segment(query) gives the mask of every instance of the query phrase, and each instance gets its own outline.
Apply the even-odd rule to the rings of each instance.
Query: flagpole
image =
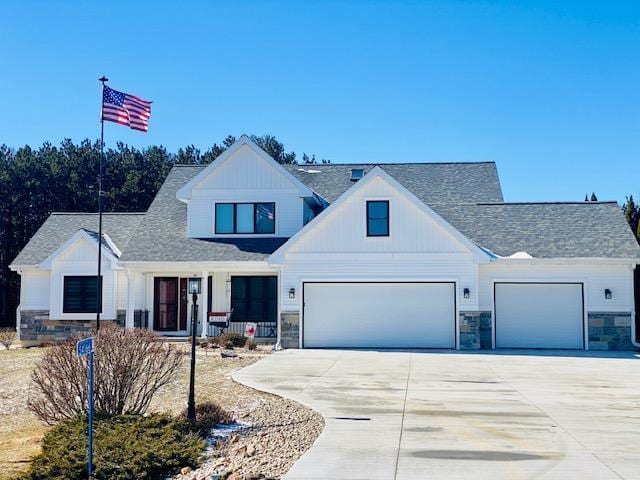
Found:
[[[98,253],[97,276],[96,282],[97,284],[98,299],[96,307],[96,331],[99,331],[100,325],[100,319],[102,302],[101,273],[102,261],[101,257],[102,247],[102,213],[103,208],[102,201],[103,194],[102,187],[103,168],[104,148],[104,125],[103,104],[105,83],[109,80],[103,75],[99,80],[102,84],[101,115],[101,140],[100,144],[101,148],[99,162],[99,171],[98,184],[99,182],[98,195],[99,225],[98,234]]]

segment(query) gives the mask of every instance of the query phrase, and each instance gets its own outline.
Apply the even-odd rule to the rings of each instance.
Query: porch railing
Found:
[[[257,338],[277,338],[277,322],[261,322],[257,324],[257,330],[255,336]],[[246,322],[231,321],[228,328],[224,331],[232,333],[244,334],[245,330]],[[209,325],[208,332],[208,336],[216,336],[221,333],[221,329],[212,325]]]
[[[134,328],[138,328],[149,329],[149,310],[134,310]]]

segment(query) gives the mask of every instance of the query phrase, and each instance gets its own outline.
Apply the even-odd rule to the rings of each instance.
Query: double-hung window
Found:
[[[385,237],[389,236],[389,201],[366,201],[366,208],[367,236],[372,237]]]
[[[271,202],[264,203],[217,203],[215,206],[215,234],[275,234],[275,203]]]
[[[64,276],[63,285],[63,313],[97,313],[98,293],[97,276]],[[100,277],[100,287],[102,290],[102,277]]]

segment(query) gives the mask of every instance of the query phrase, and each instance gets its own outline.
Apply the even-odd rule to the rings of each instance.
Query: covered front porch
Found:
[[[204,264],[192,265],[166,264],[128,265],[124,268],[127,277],[125,328],[147,328],[165,336],[176,337],[192,335],[193,296],[189,291],[189,279],[199,279],[201,288],[196,297],[196,334],[202,338],[219,335],[222,330],[212,322],[228,318],[228,327],[224,331],[243,334],[248,321],[257,324],[256,339],[275,343],[278,337],[278,317],[279,307],[278,294],[279,272],[262,262],[244,262],[240,264],[215,264]]]

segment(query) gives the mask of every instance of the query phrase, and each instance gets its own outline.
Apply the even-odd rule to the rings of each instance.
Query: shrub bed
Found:
[[[243,348],[247,342],[248,339],[242,335],[237,333],[227,332],[217,337],[213,337],[211,341],[225,348]]]
[[[155,479],[161,479],[178,471],[182,467],[188,466],[194,468],[199,464],[206,445],[204,440],[192,432],[191,425],[183,419],[176,419],[164,414],[154,414],[147,416],[135,415],[99,416],[94,423],[94,480]],[[59,423],[45,435],[42,444],[42,452],[32,459],[30,467],[23,476],[23,480],[82,480],[87,478],[86,462],[87,440],[87,425],[85,417]]]
[[[187,419],[187,410],[182,411],[181,420],[185,422],[191,432],[205,439],[208,438],[212,428],[217,424],[224,423],[228,423],[232,421],[231,416],[220,406],[213,402],[205,402],[196,404],[196,417],[194,422]]]

